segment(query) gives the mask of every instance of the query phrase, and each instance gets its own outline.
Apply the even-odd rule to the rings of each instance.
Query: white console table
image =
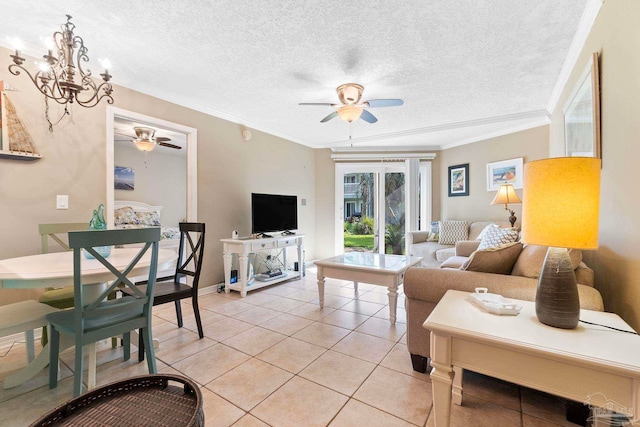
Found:
[[[226,239],[221,239],[223,246],[223,254],[225,281],[225,292],[228,293],[232,290],[239,291],[242,297],[245,297],[248,291],[272,285],[287,280],[294,278],[301,278],[303,269],[303,241],[304,235],[298,234],[293,235],[254,239],[250,238]],[[248,279],[247,275],[249,258],[249,254],[270,250],[290,247],[297,246],[297,251],[298,271],[289,271],[285,268],[281,275],[266,281],[261,281],[255,280],[253,284],[247,285]],[[235,253],[238,257],[238,275],[236,283],[231,283],[232,258]],[[283,252],[283,259],[285,267],[287,266],[286,249]]]

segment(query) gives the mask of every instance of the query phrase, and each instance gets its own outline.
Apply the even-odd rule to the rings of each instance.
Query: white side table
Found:
[[[517,316],[501,316],[488,313],[466,301],[468,293],[449,290],[422,326],[431,331],[431,353],[433,400],[436,427],[449,426],[453,384],[455,380],[455,393],[462,397],[461,369],[466,369],[587,404],[593,407],[609,408],[626,413],[631,420],[640,421],[640,336],[582,323],[572,330],[553,328],[538,322],[533,302],[513,300],[524,307]],[[581,309],[580,319],[626,330],[632,330],[618,315]]]

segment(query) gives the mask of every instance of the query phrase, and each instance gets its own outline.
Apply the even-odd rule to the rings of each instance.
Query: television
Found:
[[[297,196],[268,194],[252,193],[251,201],[252,211],[252,233],[254,234],[271,232],[296,230],[298,228],[297,213]]]

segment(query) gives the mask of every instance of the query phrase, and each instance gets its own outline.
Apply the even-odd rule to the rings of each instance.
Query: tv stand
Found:
[[[231,290],[240,291],[241,297],[245,297],[248,291],[272,285],[287,280],[296,278],[301,279],[303,270],[303,243],[304,235],[298,234],[291,235],[263,238],[222,239],[225,282],[225,293],[229,293]],[[249,254],[283,248],[283,259],[285,268],[280,275],[268,277],[268,280],[261,280],[256,273],[256,281],[250,285],[247,284],[249,278],[247,276],[249,258]],[[297,271],[290,271],[286,270],[287,262],[286,247],[297,247],[297,260],[300,267]],[[234,255],[238,257],[238,281],[235,283],[230,283],[232,262]]]

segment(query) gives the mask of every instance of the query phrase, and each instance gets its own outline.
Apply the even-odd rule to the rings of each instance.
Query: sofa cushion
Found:
[[[539,278],[548,247],[546,246],[535,245],[527,244],[523,249],[514,266],[511,274],[514,275],[532,278]],[[579,266],[582,261],[582,251],[574,249],[571,249],[569,253],[571,260],[572,266],[574,270]]]
[[[502,246],[484,249],[480,249],[474,252],[464,264],[460,268],[464,270],[509,275],[511,272],[515,263],[523,248],[522,244],[518,242],[513,242]]]
[[[439,240],[440,245],[455,245],[456,241],[461,240],[466,240],[468,236],[468,225],[467,221],[440,221]]]
[[[510,243],[515,242],[518,237],[518,231],[513,228],[505,228],[493,227],[488,229],[487,229],[482,238],[478,249],[481,250],[489,248],[496,247]]]
[[[460,269],[464,263],[468,261],[469,258],[465,256],[452,256],[443,262],[440,266],[440,268],[445,268]]]
[[[445,247],[447,248],[440,249],[436,251],[436,260],[440,262],[446,261],[448,259],[453,256],[455,256],[455,247]]]

